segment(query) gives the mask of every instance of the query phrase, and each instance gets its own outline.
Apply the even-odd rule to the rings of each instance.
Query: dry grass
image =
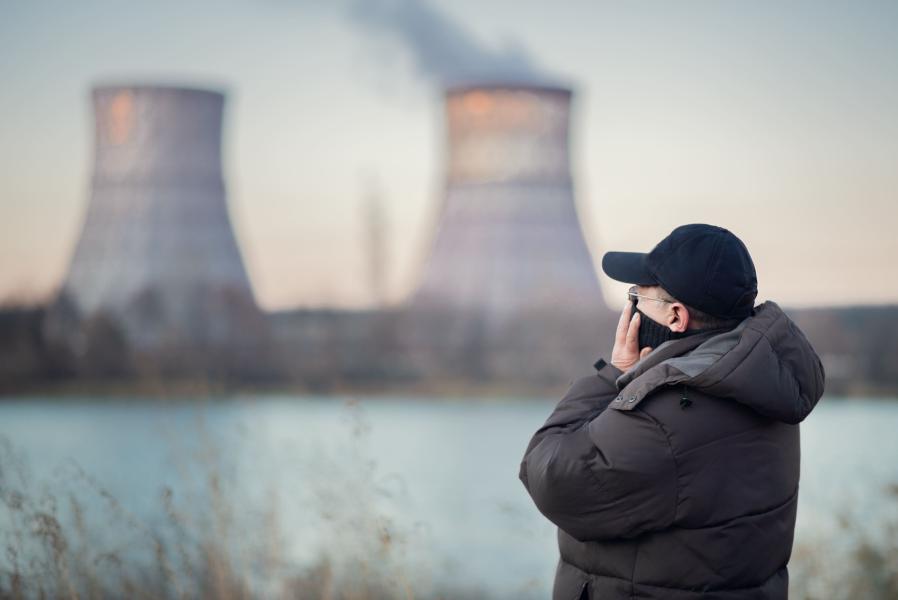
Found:
[[[316,560],[299,566],[290,557],[277,484],[266,490],[264,506],[247,505],[226,465],[219,458],[228,455],[200,421],[194,432],[200,442],[194,450],[180,449],[177,470],[183,480],[202,480],[195,497],[163,485],[156,498],[160,521],[148,522],[139,517],[73,460],[64,464],[62,482],[40,485],[28,470],[27,462],[5,438],[0,437],[0,599],[49,598],[84,599],[130,598],[145,599],[210,598],[232,600],[263,598],[317,600],[487,599],[484,591],[463,587],[441,588],[431,580],[427,558],[415,555],[416,542],[427,536],[415,527],[407,529],[377,509],[379,500],[389,495],[362,445],[370,428],[357,402],[349,400],[353,444],[337,462],[320,459],[323,476],[316,483],[312,505],[302,507],[315,513],[329,536]],[[898,515],[894,511],[880,522],[877,536],[853,518],[841,515],[839,534],[830,539],[798,540],[790,564],[790,596],[795,600],[881,600],[898,598]],[[885,491],[898,507],[898,484]]]
[[[876,526],[876,530],[871,531],[861,519],[845,513],[838,515],[839,532],[828,539],[806,540],[796,544],[789,566],[791,579],[790,597],[797,600],[895,600],[898,596],[898,490],[898,484],[887,485],[883,491],[887,496],[891,510]]]
[[[0,438],[0,524],[5,560],[0,559],[0,599],[41,598],[92,599],[122,598],[159,599],[214,598],[225,600],[260,598],[325,600],[353,600],[486,598],[485,594],[475,589],[439,589],[421,569],[420,557],[409,556],[409,540],[414,531],[406,531],[376,509],[376,497],[384,493],[375,480],[374,465],[364,460],[360,444],[353,444],[349,461],[360,467],[348,475],[331,466],[316,490],[317,506],[303,508],[317,512],[328,533],[328,545],[311,564],[296,565],[288,555],[282,529],[280,502],[275,485],[267,492],[267,506],[246,506],[226,468],[217,458],[226,455],[201,425],[197,434],[202,441],[196,454],[183,457],[178,466],[185,478],[201,473],[204,478],[197,497],[178,497],[170,485],[162,488],[157,498],[161,522],[148,522],[135,515],[74,460],[64,464],[61,483],[36,484],[24,459],[7,440]],[[351,400],[353,439],[363,440],[369,428],[355,402]],[[205,502],[198,511],[196,502]]]

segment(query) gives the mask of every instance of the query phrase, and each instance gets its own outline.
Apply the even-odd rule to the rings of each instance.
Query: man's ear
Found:
[[[668,320],[668,324],[672,332],[683,332],[687,330],[690,317],[686,306],[678,302],[670,304],[671,312]]]

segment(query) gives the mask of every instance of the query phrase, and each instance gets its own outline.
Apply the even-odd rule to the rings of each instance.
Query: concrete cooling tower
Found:
[[[412,306],[441,306],[476,311],[486,316],[488,322],[501,321],[520,310],[545,308],[592,313],[605,308],[594,267],[582,233],[575,206],[570,164],[569,133],[571,90],[558,88],[524,85],[478,85],[448,89],[445,100],[446,140],[445,194],[429,256],[424,263],[419,285],[411,299]]]
[[[142,86],[103,86],[92,89],[92,102],[95,115],[95,151],[88,209],[62,291],[85,316],[104,309],[122,320],[130,340],[138,346],[151,346],[172,335],[185,340],[213,342],[231,338],[238,319],[258,312],[229,217],[221,164],[221,141],[224,94],[214,91],[174,87]]]

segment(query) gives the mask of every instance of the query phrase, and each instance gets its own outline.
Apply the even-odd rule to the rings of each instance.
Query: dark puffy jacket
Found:
[[[597,374],[576,380],[528,445],[518,475],[541,513],[558,526],[559,558],[552,600],[602,599],[727,600],[785,599],[788,594],[788,563],[792,549],[798,491],[800,458],[799,423],[810,413],[824,392],[824,367],[803,333],[776,303],[767,300],[734,329],[703,332],[663,343],[626,373],[600,359],[596,364]]]

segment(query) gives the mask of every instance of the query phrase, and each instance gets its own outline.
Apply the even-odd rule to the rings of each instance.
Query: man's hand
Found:
[[[641,315],[632,311],[632,302],[628,300],[621,314],[617,328],[614,346],[611,357],[611,364],[623,371],[627,371],[640,360],[652,351],[652,347],[646,347],[640,352],[638,346],[638,332]]]

